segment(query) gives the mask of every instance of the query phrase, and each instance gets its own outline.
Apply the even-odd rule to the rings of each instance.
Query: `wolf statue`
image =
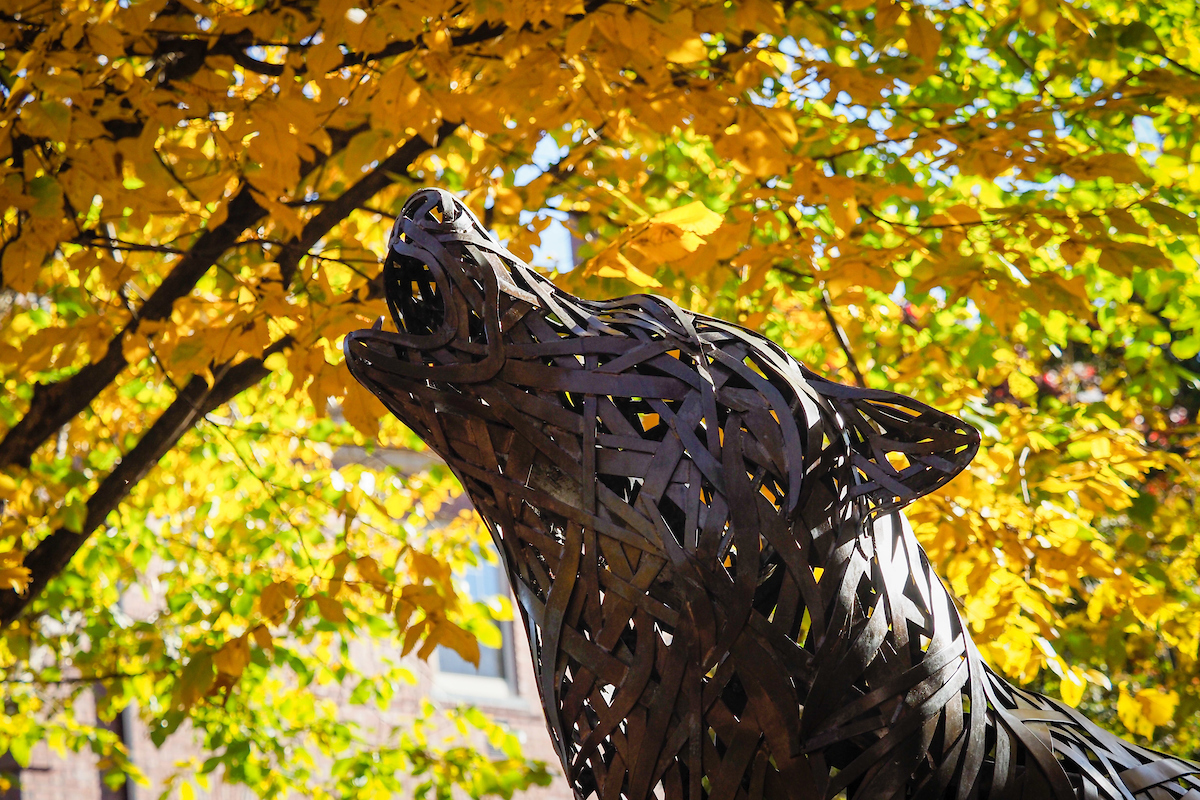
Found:
[[[1200,800],[1200,766],[1124,742],[1058,701],[1011,686],[984,664],[947,590],[933,571],[900,510],[908,502],[945,484],[968,464],[979,446],[977,431],[953,417],[891,392],[848,387],[822,379],[756,332],[682,309],[663,297],[640,295],[600,302],[582,300],[555,287],[496,242],[467,208],[446,191],[425,188],[409,198],[392,232],[383,278],[396,332],[377,326],[347,336],[344,349],[352,374],[451,466],[491,531],[518,601],[550,733],[575,797],[602,800],[883,800],[887,798]]]

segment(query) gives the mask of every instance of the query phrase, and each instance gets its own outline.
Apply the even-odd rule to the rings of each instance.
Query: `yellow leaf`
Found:
[[[333,568],[333,572],[330,578],[328,588],[328,596],[331,598],[336,598],[344,585],[344,578],[346,570],[349,565],[351,560],[349,554],[343,550],[334,555],[331,561]],[[345,524],[348,532],[351,519],[351,515],[347,515]]]
[[[1073,666],[1062,676],[1059,692],[1063,702],[1072,707],[1077,707],[1082,700],[1086,684],[1082,670]]]
[[[1174,691],[1165,692],[1160,689],[1143,689],[1137,693],[1136,697],[1142,708],[1143,715],[1155,726],[1167,725],[1174,719],[1174,713],[1179,701],[1179,694]]]
[[[1187,214],[1167,205],[1149,201],[1145,201],[1140,204],[1158,224],[1163,225],[1177,233],[1186,233],[1193,234],[1197,233],[1197,221]]]
[[[572,56],[580,52],[586,45],[591,34],[593,26],[591,20],[583,19],[572,26],[568,31],[564,45],[564,51],[568,56]]]
[[[401,599],[395,605],[393,612],[398,631],[403,631],[408,627],[408,623],[411,617],[416,610],[416,606]]]
[[[388,496],[384,502],[384,506],[387,513],[392,519],[400,519],[412,508],[413,502],[412,497],[408,492],[398,491]]]
[[[1037,386],[1035,382],[1026,376],[1022,374],[1014,372],[1008,376],[1008,381],[1009,389],[1015,397],[1025,400],[1033,398],[1037,393]]]
[[[146,337],[136,332],[126,332],[122,338],[122,349],[124,358],[128,363],[135,364],[139,363],[150,354],[150,349],[148,341]]]
[[[722,222],[722,216],[710,210],[700,201],[693,202],[658,214],[651,218],[651,223],[668,224],[702,236],[710,234],[719,228]]]
[[[409,552],[409,562],[418,582],[428,579],[436,583],[444,583],[448,581],[450,573],[449,566],[429,555],[418,551],[414,550]]]
[[[31,574],[30,570],[23,565],[23,554],[11,550],[0,555],[0,587],[19,593],[23,593],[30,582]]]
[[[253,629],[252,634],[259,647],[263,649],[270,649],[274,645],[270,631],[264,626],[260,625]]]
[[[422,619],[406,630],[403,637],[401,653],[402,657],[408,655],[414,648],[424,635],[429,625],[428,619]]]
[[[426,646],[431,650],[431,645],[439,644],[453,650],[466,661],[478,667],[480,657],[479,644],[474,636],[450,622],[444,622],[435,628],[434,635],[430,636]]]
[[[881,31],[885,31],[895,25],[899,18],[903,12],[903,7],[898,3],[891,0],[883,0],[878,3],[874,21],[876,30]]]
[[[287,368],[288,362],[288,357],[284,353],[276,352],[267,357],[264,362],[264,366],[272,372],[278,372]]]
[[[87,36],[92,47],[101,54],[105,55],[111,59],[124,54],[124,38],[120,30],[111,21],[106,23],[88,26]]]
[[[827,187],[829,195],[828,210],[834,222],[841,231],[848,233],[857,224],[859,216],[858,202],[854,194],[854,185],[848,181],[829,181]]]
[[[625,279],[638,286],[647,288],[658,287],[662,285],[659,281],[637,268],[623,256],[618,254],[618,261],[621,262],[622,270],[608,265],[600,267],[595,274],[601,277]]]
[[[470,627],[470,631],[474,636],[480,645],[493,649],[498,649],[502,647],[503,641],[502,634],[498,626],[485,619],[474,619]]]
[[[956,222],[964,225],[977,223],[981,221],[981,217],[978,211],[970,206],[963,204],[958,204],[946,210],[945,214]]]
[[[676,44],[663,54],[667,60],[677,63],[691,63],[703,60],[708,57],[708,49],[702,40],[697,37]]]
[[[177,688],[177,701],[188,708],[204,696],[214,681],[213,658],[211,651],[204,651],[190,658],[183,668]]]
[[[37,243],[33,236],[26,234],[10,242],[4,250],[2,261],[0,261],[0,272],[7,287],[18,292],[28,292],[34,287],[46,254],[46,249]]]
[[[337,46],[337,41],[327,38],[308,51],[305,61],[310,73],[323,76],[328,72],[343,64],[344,56]]]
[[[250,660],[250,650],[247,636],[243,635],[235,639],[227,641],[213,656],[213,663],[219,672],[234,677],[239,677]]]
[[[787,75],[789,72],[789,61],[787,56],[780,52],[774,52],[766,50],[759,50],[756,55],[757,60],[773,69],[777,74]]]
[[[1119,233],[1134,235],[1145,235],[1147,231],[1130,213],[1120,208],[1109,208],[1105,212],[1111,225],[1115,227]]]
[[[941,43],[941,35],[934,24],[921,13],[917,11],[912,14],[912,19],[906,36],[911,54],[921,59],[926,70],[932,69]]]
[[[342,604],[334,599],[322,594],[317,594],[315,598],[320,615],[326,620],[332,623],[345,623],[347,620]]]
[[[651,225],[641,231],[629,241],[628,247],[653,262],[664,264],[670,264],[697,250],[706,241],[696,234],[670,225]]]
[[[377,437],[381,418],[385,413],[384,407],[371,393],[358,387],[352,387],[347,393],[341,405],[342,414],[348,422],[368,439],[373,440]]]
[[[281,619],[287,608],[287,598],[281,583],[272,583],[265,588],[259,598],[260,614],[267,620],[275,622]]]
[[[355,563],[357,571],[363,580],[371,584],[373,588],[379,591],[386,591],[388,584],[380,572],[376,560],[369,556],[364,556],[357,559]]]
[[[1155,725],[1146,715],[1144,706],[1140,699],[1145,690],[1139,692],[1137,697],[1129,693],[1126,685],[1122,683],[1118,700],[1118,716],[1123,725],[1134,734],[1149,738],[1153,736]]]
[[[1109,241],[1104,243],[1099,262],[1100,267],[1123,277],[1130,277],[1136,269],[1171,268],[1173,263],[1157,248],[1134,242],[1121,242]]]
[[[344,152],[343,170],[349,175],[358,175],[368,163],[383,156],[383,152],[388,133],[382,129],[371,129],[358,134],[351,139]]]
[[[64,142],[69,139],[70,133],[71,114],[69,107],[58,101],[36,101],[22,107],[20,117],[22,126],[31,136]]]
[[[494,208],[499,214],[510,217],[517,216],[523,207],[520,196],[514,190],[504,187],[497,187],[493,190],[494,202]]]
[[[1109,177],[1119,183],[1131,183],[1146,182],[1147,178],[1141,169],[1136,159],[1126,153],[1103,153],[1086,159],[1069,162],[1062,167],[1070,176],[1078,180],[1093,180],[1099,177]]]

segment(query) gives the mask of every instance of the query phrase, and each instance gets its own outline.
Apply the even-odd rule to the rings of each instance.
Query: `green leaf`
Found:
[[[62,523],[63,527],[72,532],[78,534],[83,532],[83,528],[87,515],[87,505],[85,501],[81,500],[76,500],[71,502],[63,508],[62,515]]]
[[[1173,342],[1170,349],[1172,354],[1177,358],[1181,360],[1187,360],[1195,357],[1200,351],[1200,333],[1196,333],[1186,338]]]

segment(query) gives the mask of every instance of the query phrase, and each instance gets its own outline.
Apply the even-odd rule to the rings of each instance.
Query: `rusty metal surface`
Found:
[[[518,598],[550,733],[576,797],[604,800],[757,800],[761,798],[1109,798],[1116,800],[1200,799],[1197,766],[1124,742],[1060,702],[1010,686],[983,663],[950,596],[932,570],[900,510],[907,502],[944,484],[967,465],[978,449],[978,433],[958,419],[891,392],[844,387],[815,375],[762,336],[645,294],[596,303],[567,295],[503,249],[452,194],[427,188],[411,197],[393,232],[384,278],[396,331],[366,330],[346,337],[351,372],[453,467],[492,533]]]

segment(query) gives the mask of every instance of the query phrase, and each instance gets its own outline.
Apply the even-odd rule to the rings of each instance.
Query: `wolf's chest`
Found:
[[[551,733],[578,792],[610,792],[667,783],[682,789],[690,774],[706,775],[737,742],[737,757],[723,769],[774,783],[790,769],[801,769],[799,715],[812,656],[798,646],[811,625],[803,604],[817,588],[804,537],[791,530],[781,509],[779,482],[767,468],[782,436],[764,445],[751,437],[729,409],[713,455],[695,403],[664,404],[632,399],[643,411],[629,414],[608,394],[561,407],[550,420],[532,417],[524,391],[490,384],[473,388],[475,399],[440,400],[436,417],[446,456],[494,534],[522,612]]]

